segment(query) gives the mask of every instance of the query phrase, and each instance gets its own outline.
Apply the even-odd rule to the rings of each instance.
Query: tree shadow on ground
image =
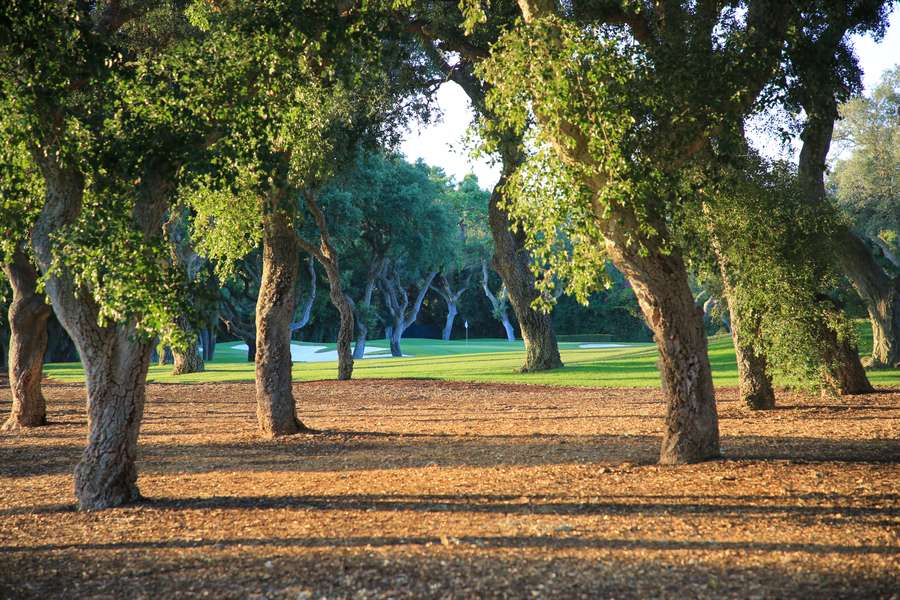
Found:
[[[561,464],[617,464],[625,462],[641,465],[654,464],[658,455],[659,437],[649,435],[556,435],[550,434],[488,435],[414,434],[331,430],[319,434],[294,436],[277,440],[252,440],[237,442],[172,444],[142,440],[139,451],[139,468],[142,473],[166,474],[246,471],[319,472],[405,469],[431,467],[527,467]],[[838,462],[894,463],[900,461],[900,439],[836,440],[810,437],[754,436],[722,436],[722,448],[726,460],[785,460],[805,463]],[[49,445],[24,442],[0,447],[0,476],[15,478],[71,472],[84,446],[74,443]]]
[[[630,540],[594,540],[525,536],[512,538],[474,537],[455,539],[445,546],[436,538],[357,537],[353,538],[231,538],[218,541],[165,540],[161,542],[70,545],[4,553],[5,568],[0,573],[0,595],[20,598],[87,597],[201,596],[235,598],[262,597],[273,599],[369,597],[374,598],[609,598],[687,597],[708,598],[737,597],[889,597],[896,591],[893,574],[862,571],[851,567],[829,568],[833,563],[809,563],[809,558],[824,558],[835,552],[848,559],[866,550],[848,545],[720,544],[713,542],[634,542]],[[737,561],[722,556],[729,551],[760,553],[774,551],[796,554],[808,564],[801,570],[789,562],[754,564],[751,553]],[[686,564],[679,553],[710,552],[695,559]],[[570,555],[546,555],[542,551],[555,547]],[[516,549],[517,555],[510,555],[505,549]]]

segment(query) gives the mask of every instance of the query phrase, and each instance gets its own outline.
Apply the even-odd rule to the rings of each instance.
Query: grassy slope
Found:
[[[450,380],[584,386],[633,387],[658,387],[655,346],[649,345],[633,345],[626,348],[592,349],[579,349],[577,343],[564,343],[560,345],[565,368],[548,372],[524,374],[516,372],[523,359],[523,347],[521,342],[510,343],[502,340],[473,340],[469,342],[408,339],[401,344],[408,358],[375,358],[356,361],[354,378],[424,378]],[[253,381],[254,365],[245,361],[246,352],[230,349],[237,342],[228,342],[217,346],[216,360],[207,366],[206,372],[175,377],[170,374],[171,366],[151,366],[149,378],[153,382],[180,383],[235,381]],[[716,385],[737,385],[737,371],[731,340],[726,336],[717,336],[710,339],[710,357]],[[293,371],[295,381],[331,379],[336,376],[336,362],[295,363]],[[79,363],[46,365],[45,370],[49,377],[66,381],[82,381],[83,373]],[[874,385],[880,387],[900,387],[900,369],[869,371],[869,377]],[[871,336],[867,326],[859,330],[863,356],[871,349]],[[387,347],[382,340],[372,340],[370,346]]]

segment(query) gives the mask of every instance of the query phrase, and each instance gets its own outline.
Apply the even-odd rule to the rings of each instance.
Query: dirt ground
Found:
[[[47,384],[51,425],[29,434],[0,436],[0,598],[426,598],[837,597],[900,598],[900,391],[833,400],[783,394],[779,409],[762,414],[744,411],[732,390],[718,390],[724,460],[683,467],[655,466],[663,410],[659,392],[651,390],[571,389],[415,381],[305,382],[294,387],[304,422],[325,433],[265,441],[256,438],[252,384],[151,385],[140,443],[139,484],[147,503],[89,514],[73,510],[71,474],[85,438],[82,386]],[[9,391],[0,391],[0,415],[9,411]]]

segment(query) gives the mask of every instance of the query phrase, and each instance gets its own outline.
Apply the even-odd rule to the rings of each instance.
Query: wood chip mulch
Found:
[[[21,434],[0,435],[0,598],[262,598],[303,600],[335,598],[900,598],[900,390],[832,400],[782,392],[777,410],[754,414],[741,407],[733,389],[718,390],[723,460],[681,467],[655,466],[664,407],[656,390],[564,388],[393,380],[297,383],[294,388],[302,420],[323,433],[262,441],[256,435],[253,384],[151,385],[140,441],[139,484],[146,503],[94,513],[74,511],[71,474],[85,440],[84,387],[47,383],[51,425]],[[9,413],[9,390],[0,390],[0,414]]]

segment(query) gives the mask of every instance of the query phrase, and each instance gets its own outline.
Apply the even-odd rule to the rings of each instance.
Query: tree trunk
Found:
[[[205,367],[203,356],[199,350],[197,332],[191,327],[186,318],[182,317],[178,319],[178,325],[192,340],[185,351],[180,351],[173,348],[173,369],[172,374],[175,375],[203,372]]]
[[[451,300],[447,300],[447,315],[445,321],[445,325],[442,332],[442,340],[446,341],[450,340],[455,319],[458,313],[457,303]]]
[[[512,342],[516,341],[515,330],[509,319],[507,312],[503,311],[501,314],[501,323],[505,331],[506,337],[508,342]]]
[[[875,390],[869,381],[859,358],[858,348],[849,339],[839,340],[837,334],[831,329],[823,326],[822,337],[829,341],[825,358],[825,367],[823,377],[826,383],[826,388],[823,392],[829,391],[843,395],[850,395],[870,393]]]
[[[401,336],[399,332],[399,329],[395,328],[392,332],[390,338],[390,349],[392,357],[403,357],[402,351],[400,345]]]
[[[526,356],[521,371],[526,372],[546,370],[563,367],[550,315],[534,308],[532,304],[539,294],[534,285],[534,277],[530,267],[530,256],[525,247],[524,232],[518,229],[514,232],[507,214],[500,205],[503,187],[508,177],[518,165],[511,152],[505,152],[503,174],[492,192],[489,203],[489,222],[495,248],[492,264],[506,286],[510,303],[516,316],[525,346]]]
[[[842,269],[865,304],[868,312],[873,334],[873,344],[870,365],[876,368],[886,368],[900,367],[900,277],[891,278],[874,259],[869,249],[860,237],[847,228],[839,233],[841,252],[837,253]]]
[[[356,319],[357,337],[353,352],[353,359],[360,359],[364,358],[368,331],[367,327],[365,325],[361,324],[359,319]]]
[[[213,361],[215,356],[216,343],[217,337],[215,328],[212,327],[207,330],[208,337],[206,349],[206,353],[205,360],[209,362]]]
[[[326,261],[322,263],[325,268],[330,290],[330,298],[340,317],[339,331],[337,337],[338,369],[338,380],[351,380],[354,363],[351,348],[354,330],[354,316],[351,306],[344,293],[341,285],[339,268],[336,257],[325,257]]]
[[[838,115],[836,101],[831,91],[823,86],[818,94],[808,95],[804,108],[807,113],[807,119],[800,137],[803,142],[798,161],[798,181],[804,201],[814,207],[827,207],[827,201],[824,182],[827,156],[833,133],[835,119]],[[840,341],[835,331],[823,320],[815,325],[814,334],[818,336],[825,348],[825,360],[824,379],[826,386],[841,394],[854,394],[867,393],[873,390],[861,362],[858,351],[849,341]],[[841,248],[837,256],[853,248]]]
[[[12,393],[12,407],[11,414],[0,431],[13,431],[23,428],[46,425],[46,402],[41,389],[44,356],[47,346],[47,323],[52,310],[46,303],[43,295],[37,292],[38,274],[25,252],[19,246],[12,256],[12,261],[2,267],[13,289],[13,298],[8,310],[11,333],[9,351],[9,381]]]
[[[144,409],[146,376],[148,371],[151,342],[135,342],[135,332],[121,326],[107,328],[96,338],[82,341],[78,345],[82,356],[91,356],[85,362],[88,396],[88,444],[75,471],[75,492],[81,509],[99,509],[116,506],[141,499],[137,484],[137,471],[135,465],[139,429]]]
[[[660,353],[659,367],[666,406],[665,428],[659,459],[660,464],[677,464],[697,462],[720,456],[718,420],[701,307],[696,307],[688,282],[688,274],[679,252],[671,248],[663,250],[654,238],[641,240],[646,251],[642,252],[631,238],[639,230],[635,217],[624,209],[618,209],[605,224],[606,249],[617,268],[629,279],[647,323],[652,330]],[[654,224],[662,237],[665,225]]]
[[[100,310],[89,291],[77,287],[73,276],[64,265],[50,270],[54,257],[54,233],[77,220],[81,209],[84,183],[83,176],[73,169],[62,166],[41,154],[35,157],[42,168],[46,186],[45,203],[33,229],[32,242],[38,264],[47,277],[45,288],[58,318],[76,345],[86,373],[88,428],[88,443],[75,470],[75,494],[81,510],[101,509],[140,499],[135,462],[139,429],[144,407],[146,378],[153,341],[140,338],[133,321],[100,327]],[[133,217],[147,240],[159,232],[170,189],[166,179],[145,172]]]
[[[728,269],[725,258],[721,251],[715,232],[711,232],[712,243],[716,255],[724,290],[724,295],[729,308],[731,327],[731,333],[735,350],[739,380],[739,394],[741,402],[752,410],[767,410],[775,407],[775,397],[771,378],[767,371],[767,362],[765,357],[757,353],[753,347],[745,342],[745,327],[759,327],[758,323],[746,322],[740,313],[740,308],[737,304],[737,296]]]
[[[299,433],[307,428],[297,419],[295,400],[292,391],[292,370],[290,327],[295,307],[295,293],[299,262],[299,248],[293,226],[293,219],[279,208],[264,217],[263,250],[263,268],[256,310],[256,393],[258,426],[263,435],[271,437]]]

